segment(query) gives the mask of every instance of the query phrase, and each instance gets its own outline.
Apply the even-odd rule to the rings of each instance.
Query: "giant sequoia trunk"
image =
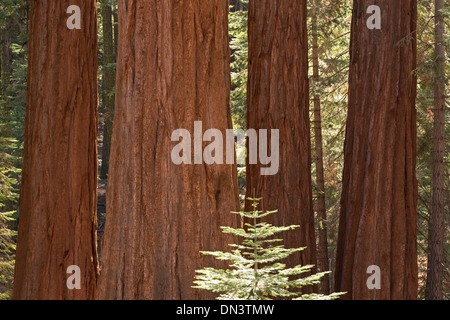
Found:
[[[284,244],[289,248],[308,246],[305,250],[289,258],[288,265],[307,264],[316,264],[315,238],[310,167],[311,158],[309,114],[308,54],[306,19],[306,0],[296,1],[272,0],[262,1],[250,0],[249,5],[249,54],[248,113],[247,128],[254,129],[279,130],[279,172],[274,175],[261,175],[261,163],[251,164],[247,161],[247,196],[262,197],[261,210],[280,210],[271,219],[270,223],[278,226],[285,225],[300,225],[300,228],[283,234]],[[247,212],[251,209],[247,201]],[[267,145],[271,145],[271,136]]]
[[[107,197],[107,222],[102,244],[102,268],[99,285],[99,299],[190,299],[213,298],[208,292],[191,288],[196,270],[213,264],[213,259],[203,257],[200,250],[227,250],[227,244],[233,241],[221,233],[220,226],[234,225],[235,218],[229,211],[239,210],[236,165],[174,164],[171,159],[172,148],[177,144],[171,141],[172,132],[181,128],[187,129],[194,139],[194,121],[202,121],[203,130],[214,128],[224,131],[232,127],[229,103],[230,78],[227,16],[229,3],[223,0],[213,0],[206,3],[200,0],[170,1],[119,0],[119,37],[116,102]]]
[[[345,297],[351,299],[415,299],[417,295],[416,214],[417,187],[415,173],[416,147],[416,113],[415,109],[416,79],[414,71],[416,64],[416,0],[376,1],[381,10],[381,30],[368,28],[366,22],[368,18],[366,1],[354,0],[350,53],[349,104],[345,146],[345,158],[336,272],[336,290],[349,292]],[[366,282],[371,275],[367,273],[368,267],[373,265],[380,267],[380,289],[370,289]],[[374,278],[369,280],[369,284],[375,284]]]
[[[29,37],[29,61],[23,169],[20,192],[20,215],[13,299],[94,299],[98,270],[96,247],[96,202],[97,156],[96,146],[97,130],[97,27],[96,0],[54,0],[38,1],[31,1]],[[70,5],[78,5],[81,9],[81,30],[69,30],[65,23],[70,16],[65,12]],[[68,267],[73,265],[80,267],[81,290],[69,290],[65,280],[71,275],[66,273]]]

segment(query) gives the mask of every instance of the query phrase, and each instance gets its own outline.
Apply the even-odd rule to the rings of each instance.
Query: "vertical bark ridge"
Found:
[[[417,299],[416,214],[417,184],[415,176],[416,132],[415,89],[416,85],[416,2],[412,0],[395,1],[379,1],[375,4],[381,8],[381,30],[367,28],[366,2],[355,0],[353,12],[349,85],[349,105],[344,153],[345,158],[336,272],[336,291],[348,291],[347,298],[360,299]],[[371,264],[381,267],[381,290],[369,290],[366,282],[370,275],[365,272]]]
[[[100,278],[98,297],[104,299],[189,299],[212,298],[213,294],[191,288],[196,269],[214,265],[213,259],[201,256],[200,251],[224,250],[233,240],[221,233],[220,226],[234,225],[234,218],[230,211],[238,210],[236,165],[172,164],[171,152],[176,143],[171,141],[172,131],[186,128],[194,139],[194,121],[203,121],[203,131],[212,128],[220,129],[225,137],[225,130],[231,128],[229,97],[230,77],[227,17],[228,7],[226,1],[214,0],[206,5],[197,0],[179,2],[122,0],[119,4],[119,37],[115,120],[113,131],[107,206],[107,221],[103,244],[102,272]]]
[[[279,173],[272,176],[262,176],[260,172],[261,164],[247,164],[247,197],[263,197],[260,208],[265,211],[278,209],[279,213],[271,216],[269,222],[275,225],[300,225],[299,229],[288,232],[282,235],[286,247],[308,247],[303,252],[289,258],[287,264],[291,266],[297,265],[316,264],[315,234],[310,167],[311,167],[311,156],[309,114],[308,53],[306,19],[307,1],[249,1],[249,56],[248,109],[247,129],[268,129],[268,134],[273,129],[279,129],[280,159]],[[251,210],[250,202],[246,203],[246,211]],[[312,288],[305,288],[304,292],[309,292]],[[269,136],[268,145],[272,144]]]
[[[24,155],[20,197],[20,215],[13,299],[94,299],[98,270],[96,243],[96,207],[97,161],[96,141],[97,137],[97,21],[96,1],[31,1],[29,37],[29,60]],[[81,290],[69,290],[66,285],[66,269],[73,264],[80,267]],[[81,30],[69,30],[65,24],[70,15],[66,13],[67,7],[75,4],[81,8]]]

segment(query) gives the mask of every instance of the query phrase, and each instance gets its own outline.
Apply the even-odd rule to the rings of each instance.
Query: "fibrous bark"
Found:
[[[381,29],[369,29],[366,23],[368,18],[366,1],[354,0],[350,53],[349,103],[344,155],[344,166],[340,224],[338,241],[335,290],[348,292],[345,299],[417,299],[418,276],[417,272],[416,221],[417,186],[415,173],[416,153],[416,112],[415,108],[416,86],[416,0],[376,1],[381,10]],[[372,274],[366,272],[371,265],[380,267],[380,289],[370,289],[366,281]]]
[[[223,132],[232,127],[229,102],[230,76],[227,15],[228,3],[223,0],[215,0],[205,3],[199,0],[167,1],[119,0],[119,36],[116,101],[107,196],[107,219],[102,249],[102,268],[99,285],[99,299],[189,299],[212,298],[210,293],[192,288],[195,270],[214,265],[214,259],[202,255],[199,251],[227,250],[227,244],[234,241],[221,232],[220,226],[233,226],[236,219],[230,212],[238,210],[238,195],[236,165],[174,164],[171,159],[171,150],[177,144],[171,141],[171,134],[178,129],[187,129],[194,139],[194,121],[202,121],[203,130],[214,128]]]
[[[249,75],[247,96],[248,100],[248,111],[247,128],[256,129],[279,130],[279,172],[274,175],[261,175],[261,163],[251,165],[248,158],[246,171],[247,181],[247,197],[255,197],[262,198],[260,210],[273,210],[278,209],[279,213],[269,216],[269,222],[277,226],[300,225],[300,228],[281,235],[287,248],[307,247],[304,251],[288,258],[287,266],[316,264],[314,217],[312,201],[311,172],[311,155],[309,113],[308,54],[306,19],[306,0],[294,1],[272,0],[263,1],[249,0]],[[251,202],[246,202],[246,212],[251,210]],[[272,145],[270,134],[268,145]]]
[[[98,270],[96,242],[97,130],[97,26],[96,1],[92,0],[36,0],[31,2],[30,13],[27,101],[25,123],[25,138],[23,168],[20,192],[19,225],[13,299],[94,299]],[[70,16],[65,12],[70,5],[78,5],[81,9],[81,29],[69,30],[65,23]],[[80,267],[81,290],[70,290],[66,284],[68,267],[73,265]]]

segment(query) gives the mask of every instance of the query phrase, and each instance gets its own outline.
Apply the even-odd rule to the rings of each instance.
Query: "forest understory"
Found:
[[[450,7],[448,1],[378,0],[371,3],[361,0],[182,0],[2,0],[0,4],[0,300],[158,300],[261,299],[444,300],[450,299],[449,133]]]

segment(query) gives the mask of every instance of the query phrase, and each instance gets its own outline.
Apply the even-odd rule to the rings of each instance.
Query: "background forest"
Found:
[[[309,0],[308,5],[308,17],[310,104],[313,197],[316,225],[318,264],[321,268],[334,272],[337,247],[337,241],[344,162],[344,145],[348,100],[349,54],[352,0]],[[0,4],[0,167],[0,299],[11,298],[14,273],[15,249],[19,216],[18,207],[23,151],[25,106],[27,83],[28,0],[2,0]],[[432,198],[434,119],[434,73],[435,63],[434,46],[435,42],[434,1],[418,1],[417,62],[417,150],[418,154],[416,171],[418,182],[417,233],[419,273],[419,299],[428,299],[429,271],[427,267],[430,253],[430,239],[434,229],[431,222]],[[98,156],[98,199],[97,208],[99,245],[106,220],[106,187],[108,183],[108,172],[115,99],[115,81],[118,31],[117,0],[98,0],[98,58],[99,113]],[[232,83],[231,88],[231,106],[234,129],[247,128],[247,67],[248,55],[247,20],[248,0],[230,0],[229,31],[230,35]],[[450,249],[448,189],[449,158],[448,153],[449,120],[447,111],[445,122],[445,179],[446,201],[444,206],[445,232],[443,273],[442,277],[443,299],[450,299],[450,272],[449,267]],[[449,24],[450,8],[448,1],[443,11],[446,30],[443,43],[446,52],[445,69],[445,81],[448,87],[450,44]],[[244,202],[246,186],[246,166],[238,166],[238,174],[241,202]],[[334,276],[326,277],[321,288],[334,288]],[[239,149],[237,154],[245,152]],[[101,257],[100,244],[98,248]]]

